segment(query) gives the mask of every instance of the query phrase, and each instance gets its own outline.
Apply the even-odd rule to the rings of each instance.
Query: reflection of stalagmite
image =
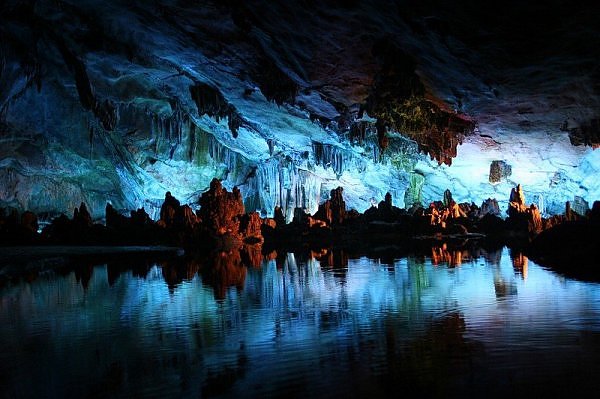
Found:
[[[324,266],[340,269],[348,267],[348,260],[349,262],[348,256],[346,252],[342,250],[334,250],[326,252],[326,255],[320,258],[321,265]]]
[[[528,269],[528,258],[524,255],[521,253],[519,253],[511,257],[512,263],[513,264],[513,268],[516,272],[521,274],[524,281],[527,277]]]
[[[438,265],[442,263],[446,263],[449,267],[456,267],[461,265],[463,260],[463,255],[462,251],[458,250],[448,250],[447,245],[444,243],[441,247],[433,246],[432,249],[432,254],[431,256],[433,265]]]
[[[198,271],[199,267],[198,262],[190,261],[183,263],[166,261],[161,263],[161,272],[163,277],[169,288],[169,291],[172,293],[176,287],[184,281],[191,281]]]
[[[493,276],[494,289],[496,297],[499,300],[511,296],[517,295],[517,287],[513,279],[509,281],[505,280],[502,275],[501,270],[500,263],[494,265],[493,270],[494,271]],[[511,253],[511,258],[515,259],[514,258]],[[501,258],[499,256],[498,260]]]
[[[460,251],[453,251],[452,254],[451,262],[451,266],[460,266],[462,263],[462,252]]]
[[[247,272],[247,268],[242,265],[240,250],[232,250],[227,252],[223,251],[213,254],[208,258],[203,270],[203,280],[212,285],[216,299],[224,299],[228,287],[234,286],[241,290],[244,286]]]
[[[86,264],[79,267],[75,268],[74,272],[77,282],[80,282],[84,290],[87,290],[90,281],[94,271],[94,267],[90,264]]]
[[[241,251],[242,260],[244,265],[248,267],[259,268],[262,266],[263,258],[262,251],[262,247],[259,245],[249,245],[243,247]],[[275,251],[275,258],[277,254]]]

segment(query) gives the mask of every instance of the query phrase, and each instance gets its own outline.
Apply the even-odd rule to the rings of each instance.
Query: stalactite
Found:
[[[188,160],[189,162],[193,162],[197,144],[196,141],[196,128],[194,124],[191,124],[189,128],[189,135],[188,156]]]
[[[237,184],[237,181],[241,174],[243,165],[241,155],[225,146],[216,139],[213,135],[209,135],[208,150],[209,155],[217,164],[221,164],[225,166],[225,175],[224,177]]]
[[[350,141],[354,143],[362,144],[366,139],[367,135],[371,133],[371,123],[364,121],[360,121],[352,124],[350,128],[349,135]]]
[[[295,208],[301,208],[310,213],[314,213],[318,208],[321,197],[322,178],[309,171],[299,168],[287,158],[272,158],[257,165],[255,174],[242,189],[247,210],[256,211],[271,217],[276,206],[281,208],[288,222],[292,220]]]
[[[360,173],[366,169],[366,161],[360,157],[355,156],[354,150],[317,142],[313,142],[312,144],[315,163],[326,169],[331,168],[339,179],[344,171],[357,168]]]
[[[344,158],[342,154],[342,150],[335,146],[321,143],[317,142],[313,142],[312,144],[315,161],[316,164],[324,167],[325,168],[331,168],[339,178],[344,170]]]
[[[274,148],[274,140],[272,139],[267,139],[267,143],[269,150],[269,155],[272,156],[273,156]]]
[[[89,151],[90,151],[89,155],[89,159],[92,159],[93,157],[93,150],[94,134],[95,134],[93,125],[88,121],[89,141]]]
[[[218,89],[202,82],[198,82],[194,85],[189,87],[190,94],[197,107],[198,113],[201,116],[205,114],[216,119],[218,123],[223,118],[228,117],[228,126],[234,138],[238,137],[238,132],[243,123],[243,119],[239,114],[234,106],[227,101]]]

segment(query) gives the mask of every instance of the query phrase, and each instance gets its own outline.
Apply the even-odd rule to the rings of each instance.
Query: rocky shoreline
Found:
[[[107,204],[105,224],[94,223],[84,203],[74,210],[72,219],[62,214],[40,231],[36,215],[30,212],[8,214],[4,211],[0,212],[0,245],[127,246],[136,245],[182,247],[189,254],[240,250],[254,258],[263,258],[275,251],[284,252],[313,250],[318,251],[324,248],[350,249],[363,252],[377,248],[394,247],[397,251],[406,252],[449,244],[459,248],[475,242],[484,247],[498,248],[505,245],[526,253],[539,263],[564,268],[566,264],[574,264],[573,268],[584,268],[593,274],[593,250],[600,242],[596,232],[600,222],[600,202],[596,201],[584,216],[574,212],[567,201],[564,214],[544,219],[535,205],[527,205],[520,184],[511,191],[507,218],[501,218],[498,202],[494,199],[487,199],[480,205],[455,202],[447,189],[443,199],[432,203],[427,207],[415,204],[407,210],[392,206],[392,196],[388,193],[383,201],[362,213],[346,209],[342,187],[330,191],[330,199],[321,204],[315,214],[309,215],[300,208],[296,208],[292,222],[287,224],[280,208],[275,208],[273,218],[263,218],[256,212],[246,213],[240,192],[235,188],[230,192],[223,188],[219,180],[213,179],[209,190],[199,197],[200,209],[194,212],[189,205],[183,205],[167,191],[162,205],[159,220],[154,222],[143,208],[133,211],[126,217]]]

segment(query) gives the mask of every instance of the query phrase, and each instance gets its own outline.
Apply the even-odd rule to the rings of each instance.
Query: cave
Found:
[[[7,397],[153,396],[159,392],[169,397],[340,396],[381,397],[402,391],[412,397],[496,394],[568,394],[600,390],[594,378],[599,363],[600,279],[595,250],[600,244],[600,30],[598,5],[580,6],[561,0],[540,4],[511,0],[491,5],[472,1],[233,1],[7,0],[0,3],[0,382]]]

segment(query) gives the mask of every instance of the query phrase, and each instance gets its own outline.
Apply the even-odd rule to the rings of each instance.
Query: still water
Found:
[[[237,254],[221,254],[211,261],[73,265],[6,283],[0,290],[0,397],[304,397],[461,396],[465,394],[490,397],[517,394],[572,396],[576,393],[596,397],[600,382],[600,285],[566,279],[504,249],[493,253],[449,254],[434,250],[430,256],[391,259],[347,258],[342,252],[313,258],[289,253],[246,269]]]

